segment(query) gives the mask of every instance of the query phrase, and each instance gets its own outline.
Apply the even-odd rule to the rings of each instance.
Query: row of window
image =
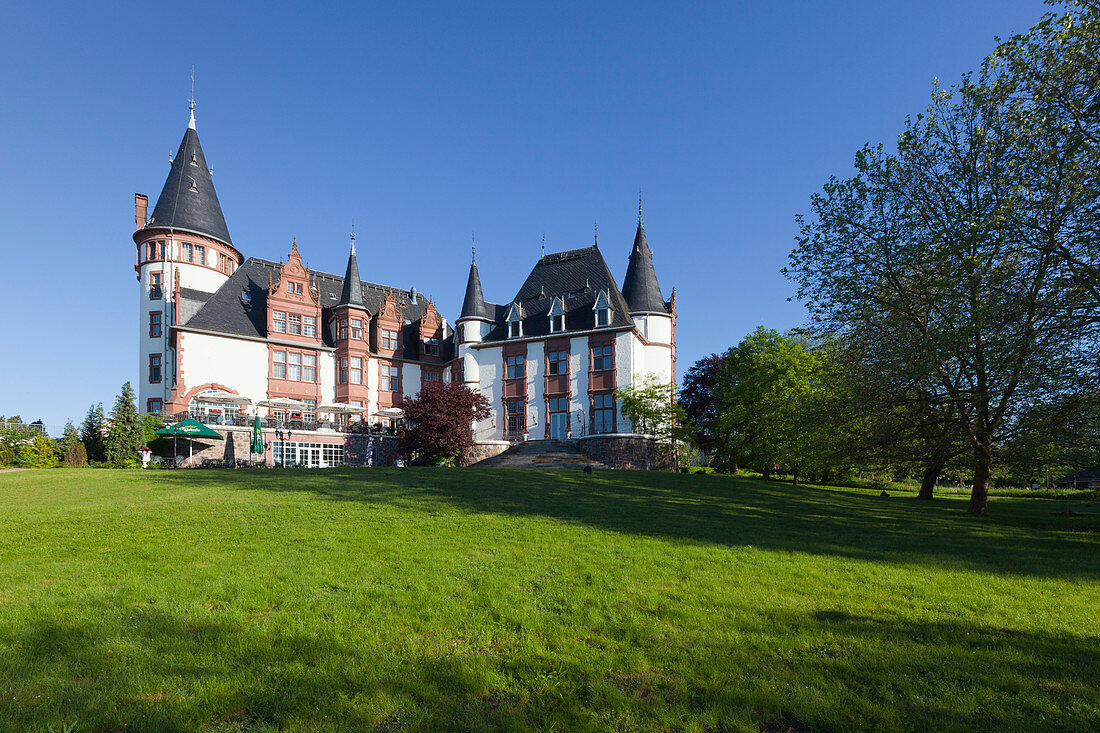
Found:
[[[590,417],[590,429],[593,434],[611,433],[615,431],[615,399],[612,393],[593,395]],[[507,435],[517,437],[526,431],[526,402],[522,400],[506,400],[505,405],[505,423]],[[547,400],[547,419],[552,428],[557,427],[563,432],[571,429],[568,424],[569,397],[555,397]],[[554,419],[558,415],[563,416],[561,420]],[[564,434],[553,437],[565,438]]]
[[[612,369],[614,365],[613,356],[613,347],[609,345],[592,347],[592,371],[604,371]],[[568,351],[564,350],[547,351],[547,375],[568,374]],[[523,355],[505,356],[506,378],[512,379],[524,377],[526,360]]]
[[[548,316],[550,333],[561,333],[566,330],[565,315],[564,311],[556,301]],[[523,329],[522,318],[517,307],[513,306],[507,317],[508,323],[508,338],[519,338],[523,336]],[[611,321],[610,308],[606,306],[595,308],[595,327],[607,327]]]
[[[278,466],[297,466],[314,468],[345,465],[345,453],[343,444],[280,441],[272,441],[273,462]]]
[[[284,379],[290,381],[316,382],[316,354],[289,351],[273,350],[273,377],[277,379]]]
[[[309,337],[316,337],[316,317],[282,311],[273,311],[273,330],[277,333],[286,333]]]
[[[207,265],[207,249],[204,245],[200,245],[184,242],[179,244],[180,250],[179,261],[202,265]],[[146,261],[159,261],[166,259],[166,242],[162,240],[146,242]],[[218,270],[228,275],[232,274],[235,266],[235,261],[223,253],[217,253],[216,266]]]

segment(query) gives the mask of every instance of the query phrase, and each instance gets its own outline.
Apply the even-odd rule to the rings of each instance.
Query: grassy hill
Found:
[[[1079,730],[1100,728],[1100,503],[995,497],[988,521],[965,517],[963,497],[922,504],[909,497],[881,498],[866,491],[798,487],[716,476],[504,470],[336,469],[323,471],[156,471],[54,470],[0,475],[0,730],[154,731],[541,730],[847,731],[852,730]]]

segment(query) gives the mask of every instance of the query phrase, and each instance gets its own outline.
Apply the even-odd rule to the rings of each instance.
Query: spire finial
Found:
[[[196,129],[195,124],[194,109],[195,111],[194,88],[194,65],[192,65],[191,74],[191,92],[189,104],[190,114],[190,118],[188,127],[193,130]]]
[[[642,192],[639,188],[638,209],[638,222],[639,226],[642,226],[643,217],[642,216]]]
[[[476,238],[475,233],[471,232],[471,246],[472,260],[472,264],[476,264]]]
[[[545,256],[545,233],[544,235],[543,233],[542,238],[541,257],[544,258]]]
[[[598,222],[594,221],[594,246],[598,247]]]
[[[350,244],[351,254],[354,255],[356,254],[356,245],[355,222],[352,218],[350,237]]]

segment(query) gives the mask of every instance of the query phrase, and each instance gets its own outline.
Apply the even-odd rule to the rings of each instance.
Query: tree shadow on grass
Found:
[[[0,628],[0,731],[35,731],[77,722],[80,731],[266,731],[291,727],[314,730],[600,730],[608,728],[734,730],[1086,730],[1096,726],[1100,700],[1093,682],[1100,673],[1100,644],[1095,637],[1022,632],[958,623],[919,624],[855,616],[832,610],[759,616],[740,629],[746,637],[788,640],[783,648],[736,647],[721,639],[670,637],[668,628],[621,627],[610,648],[582,646],[568,654],[550,655],[540,641],[505,637],[489,651],[446,645],[418,649],[400,639],[384,640],[385,653],[346,641],[345,630],[319,627],[293,632],[217,618],[193,619],[181,613],[137,606],[124,612],[115,607],[90,620],[60,621],[42,616],[16,629]]]
[[[1040,577],[1100,578],[1100,512],[1081,511],[1083,502],[1071,502],[1078,515],[1062,517],[1065,501],[997,498],[993,503],[991,519],[976,519],[964,515],[965,500],[954,498],[921,503],[911,496],[880,497],[869,493],[808,487],[719,476],[617,471],[585,475],[579,471],[548,471],[525,469],[425,469],[331,469],[324,471],[192,471],[163,474],[165,484],[214,485],[238,489],[289,492],[308,491],[333,500],[398,505],[422,511],[434,504],[474,512],[553,518],[617,532],[695,542],[979,570]]]

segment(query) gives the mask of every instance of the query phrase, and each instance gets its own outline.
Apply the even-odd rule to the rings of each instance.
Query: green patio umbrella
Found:
[[[260,417],[256,414],[254,421],[252,430],[251,447],[250,453],[255,454],[264,454],[264,446],[262,432],[262,427]]]
[[[181,435],[189,439],[189,458],[194,457],[190,438],[206,438],[223,439],[223,436],[195,419],[186,419],[156,431],[156,435],[173,436],[173,463],[175,463],[176,455],[176,439]]]

